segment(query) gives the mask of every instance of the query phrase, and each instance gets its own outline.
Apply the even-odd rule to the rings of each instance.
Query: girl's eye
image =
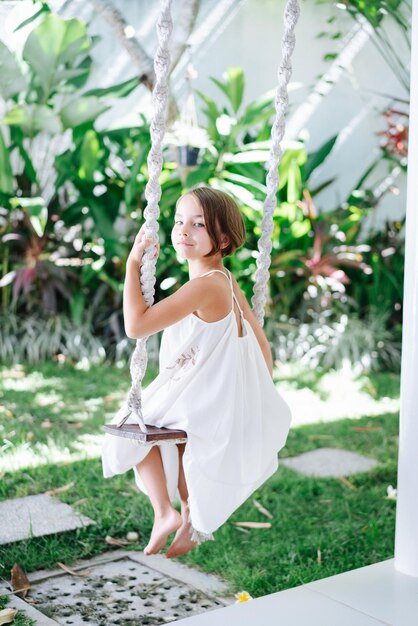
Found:
[[[183,221],[181,220],[175,220],[174,225],[178,226],[183,224]],[[205,227],[205,224],[201,223],[194,223],[193,226],[200,227]]]

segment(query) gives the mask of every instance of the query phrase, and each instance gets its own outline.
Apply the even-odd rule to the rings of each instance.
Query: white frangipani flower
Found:
[[[395,488],[391,485],[390,484],[387,488],[387,494],[386,499],[395,500],[397,500],[397,489]]]

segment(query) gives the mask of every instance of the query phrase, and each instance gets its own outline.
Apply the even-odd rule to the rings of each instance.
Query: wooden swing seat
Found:
[[[144,444],[151,444],[163,441],[178,440],[182,440],[187,441],[187,433],[182,430],[164,428],[160,428],[150,425],[146,425],[148,432],[144,433],[137,424],[124,424],[119,427],[114,424],[106,424],[103,428],[106,433],[130,439],[132,439]],[[182,441],[176,441],[179,443]]]

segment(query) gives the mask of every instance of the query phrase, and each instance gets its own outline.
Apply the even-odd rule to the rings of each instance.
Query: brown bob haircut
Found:
[[[220,252],[223,257],[230,256],[245,243],[246,235],[244,222],[238,206],[234,200],[226,193],[206,186],[199,186],[188,191],[185,195],[191,195],[197,200],[203,211],[206,229],[210,238],[213,243],[213,249],[205,256],[212,256]],[[225,235],[228,240],[226,247],[222,247],[221,236]]]

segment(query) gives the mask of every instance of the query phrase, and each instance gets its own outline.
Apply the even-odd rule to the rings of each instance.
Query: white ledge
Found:
[[[276,625],[291,626],[374,626],[382,625],[399,626],[411,626],[418,623],[418,578],[408,576],[395,570],[393,558],[385,561],[326,578],[291,589],[269,595],[244,603],[235,605],[177,621],[174,624],[189,626],[272,626]]]

